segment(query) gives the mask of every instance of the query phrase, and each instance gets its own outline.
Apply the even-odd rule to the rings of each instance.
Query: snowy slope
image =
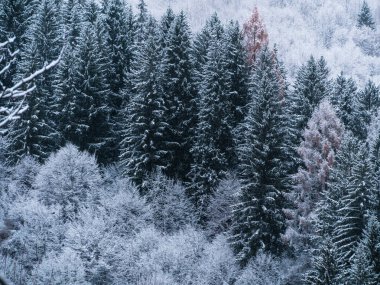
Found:
[[[282,59],[287,67],[289,75],[293,77],[298,66],[306,61],[311,54],[318,56],[324,56],[327,60],[333,76],[342,72],[347,75],[352,76],[361,83],[365,82],[369,75],[376,83],[380,84],[380,42],[378,56],[365,55],[355,42],[358,37],[363,37],[363,32],[356,29],[356,18],[363,0],[270,0],[266,1],[254,0],[145,0],[154,16],[159,17],[169,5],[176,11],[184,10],[189,15],[189,19],[194,31],[199,31],[212,13],[217,12],[221,19],[225,22],[231,19],[238,20],[241,24],[248,18],[254,6],[257,5],[268,29],[271,45],[276,44],[279,50]],[[378,30],[380,35],[380,0],[367,0],[379,27]],[[129,3],[136,7],[138,0],[129,0]],[[364,38],[373,40],[376,35],[369,34]]]

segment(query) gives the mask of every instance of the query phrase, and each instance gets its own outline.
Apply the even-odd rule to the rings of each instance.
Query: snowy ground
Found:
[[[293,78],[299,65],[305,62],[312,53],[315,57],[325,56],[333,76],[343,73],[356,79],[360,85],[368,81],[368,75],[378,84],[380,84],[380,52],[375,56],[366,55],[358,45],[357,41],[371,41],[376,37],[380,37],[380,0],[367,0],[379,27],[377,33],[370,33],[365,35],[355,27],[356,23],[356,16],[362,4],[362,0],[258,0],[145,0],[154,16],[159,17],[169,5],[176,11],[184,10],[189,16],[189,20],[194,32],[199,31],[212,13],[216,12],[225,23],[231,19],[238,20],[241,24],[248,18],[254,6],[257,5],[267,27],[272,45],[276,44],[282,59],[287,67],[288,75]],[[135,8],[139,0],[129,0]],[[369,46],[379,51],[380,47]]]

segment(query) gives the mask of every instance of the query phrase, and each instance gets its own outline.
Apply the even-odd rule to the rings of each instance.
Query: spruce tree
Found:
[[[205,215],[210,199],[218,184],[221,178],[223,178],[228,167],[227,155],[232,146],[232,134],[227,121],[228,114],[226,100],[227,96],[226,75],[221,57],[222,52],[221,43],[217,35],[213,33],[205,64],[203,68],[201,76],[202,80],[198,101],[198,123],[195,129],[194,143],[191,149],[191,153],[193,157],[193,163],[191,166],[191,170],[188,176],[190,180],[188,192],[192,199],[200,214],[201,223],[205,221]]]
[[[337,78],[333,85],[333,91],[330,100],[331,103],[335,108],[338,116],[346,128],[346,130],[354,131],[355,127],[354,124],[355,102],[357,94],[357,89],[355,81],[351,78],[345,78],[341,73]]]
[[[354,132],[361,140],[365,140],[368,134],[367,131],[369,125],[371,121],[371,117],[375,115],[377,111],[380,106],[380,88],[373,83],[372,81],[368,81],[363,90],[359,92],[359,93],[354,102],[355,109],[354,114]]]
[[[378,221],[375,217],[370,217],[362,238],[356,250],[353,260],[352,265],[348,270],[347,274],[349,277],[349,284],[358,285],[372,285],[379,284],[380,280],[380,225]]]
[[[34,157],[39,161],[46,159],[52,151],[56,150],[60,143],[60,135],[55,124],[56,120],[57,103],[54,94],[54,80],[55,74],[51,72],[46,72],[35,81],[36,89],[25,98],[28,110],[21,115],[20,119],[15,121],[10,127],[8,137],[10,144],[8,158],[11,162],[16,162],[26,155],[30,155]],[[31,27],[28,33],[28,46],[23,55],[19,67],[20,79],[24,76],[32,73],[47,63],[57,59],[60,53],[61,47],[60,29],[59,25],[57,8],[52,1],[44,0],[39,5]]]
[[[164,95],[166,111],[164,115],[168,126],[165,132],[165,136],[171,143],[168,150],[170,154],[167,168],[165,172],[169,177],[178,178],[184,181],[190,170],[191,158],[190,150],[194,134],[196,110],[195,101],[195,91],[193,85],[191,55],[191,37],[187,20],[185,15],[182,11],[174,20],[171,25],[166,37],[162,58],[161,69],[161,78]]]
[[[305,128],[314,110],[324,98],[325,98],[329,95],[330,85],[328,77],[329,73],[324,59],[322,57],[318,62],[312,56],[306,64],[301,67],[297,75],[293,93],[291,95],[291,110],[294,121],[293,123],[295,128],[298,132],[295,143],[299,144],[301,140],[302,132]]]
[[[337,220],[334,226],[333,240],[338,250],[338,260],[345,268],[349,265],[351,257],[354,253],[367,222],[367,211],[372,208],[371,204],[372,204],[371,200],[375,186],[374,176],[368,158],[368,153],[363,145],[357,154],[356,154],[347,183],[344,196],[339,200],[339,209],[337,212]]]
[[[239,129],[242,136],[238,149],[241,181],[242,185],[239,197],[239,202],[233,207],[233,226],[231,232],[231,242],[238,260],[244,266],[260,249],[278,255],[286,249],[281,237],[285,230],[285,217],[282,210],[285,204],[284,194],[289,191],[289,176],[283,162],[289,159],[286,149],[286,124],[284,119],[283,98],[280,91],[281,89],[277,77],[276,60],[273,59],[273,53],[266,47],[259,56],[251,80],[252,85],[250,89],[251,100],[248,115]]]
[[[155,28],[156,23],[151,18],[148,28],[148,37],[143,46],[140,47],[140,51],[136,56],[136,64],[132,65],[136,68],[132,70],[133,96],[130,103],[126,106],[126,119],[123,130],[123,139],[121,145],[121,154],[120,159],[124,174],[130,177],[133,182],[137,184],[142,192],[146,190],[144,184],[149,174],[156,170],[156,168],[165,168],[164,162],[167,161],[167,147],[164,134],[167,125],[163,120],[163,116],[165,109],[163,95],[159,73],[160,53],[159,37]]]
[[[320,249],[316,251],[312,262],[312,269],[306,274],[305,283],[311,285],[338,285],[342,284],[339,278],[339,265],[336,258],[337,258],[336,248],[330,239],[326,239]]]
[[[370,8],[368,5],[369,4],[365,1],[364,1],[357,19],[357,27],[361,28],[363,27],[367,27],[373,30],[375,30],[375,22],[372,15]]]

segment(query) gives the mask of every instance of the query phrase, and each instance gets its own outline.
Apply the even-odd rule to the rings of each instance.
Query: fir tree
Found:
[[[29,107],[27,111],[23,113],[20,119],[15,121],[11,126],[8,134],[8,138],[10,142],[8,157],[11,162],[16,162],[26,155],[30,155],[41,161],[47,158],[52,151],[56,150],[60,142],[60,135],[57,130],[55,113],[57,109],[56,101],[53,95],[54,91],[53,85],[54,79],[54,73],[48,72],[42,75],[35,83],[37,88],[26,97],[26,103]],[[50,1],[44,0],[39,5],[28,35],[28,48],[23,55],[23,59],[20,63],[20,77],[32,73],[45,64],[54,60],[59,56],[61,44],[57,7]]]
[[[355,106],[355,102],[357,95],[357,89],[356,84],[354,80],[350,78],[345,78],[342,73],[336,80],[333,86],[333,91],[330,100],[331,103],[335,108],[338,116],[346,128],[347,130],[354,131],[355,129],[354,123],[355,119],[354,120]]]
[[[312,264],[312,269],[307,274],[305,280],[306,284],[313,285],[338,285],[342,284],[339,278],[339,265],[336,259],[337,255],[336,253],[336,249],[330,239],[326,239],[320,249],[315,253]]]
[[[339,200],[339,208],[337,212],[337,220],[334,226],[333,240],[338,250],[338,260],[345,268],[349,263],[351,258],[354,253],[361,236],[366,225],[367,211],[372,208],[371,205],[372,192],[374,189],[375,184],[373,180],[373,175],[371,165],[367,159],[368,155],[366,152],[365,147],[362,146],[358,153],[356,154],[348,180],[345,191],[345,195]]]
[[[296,137],[296,144],[300,143],[302,132],[305,128],[314,110],[324,98],[326,98],[329,94],[329,81],[328,76],[329,72],[326,66],[326,61],[322,58],[318,61],[315,61],[314,57],[311,57],[306,64],[301,67],[298,73],[291,98],[291,111],[294,118],[294,126],[298,133]]]
[[[163,116],[165,109],[162,89],[159,74],[160,51],[159,38],[157,34],[157,30],[152,27],[156,24],[152,19],[148,26],[149,30],[149,37],[138,53],[136,59],[135,70],[133,70],[133,91],[134,95],[126,109],[126,120],[123,131],[123,139],[121,145],[121,154],[120,159],[124,174],[129,176],[140,188],[142,192],[146,190],[144,184],[149,174],[156,170],[157,167],[165,168],[164,162],[167,161],[166,144],[164,134],[167,125],[163,120]]]
[[[224,64],[221,58],[222,51],[220,42],[217,35],[213,33],[211,43],[208,50],[207,59],[201,74],[202,81],[198,101],[198,123],[195,132],[194,144],[191,150],[194,159],[189,176],[190,181],[188,191],[192,199],[200,214],[201,223],[205,221],[205,214],[211,196],[215,190],[221,178],[223,178],[228,167],[227,154],[231,149],[232,145],[232,134],[227,122],[226,95],[227,97],[226,75],[224,68]]]
[[[250,91],[252,99],[248,114],[241,127],[242,138],[238,146],[238,150],[240,165],[240,172],[242,187],[240,191],[239,202],[233,207],[233,223],[231,241],[239,262],[244,266],[261,249],[274,254],[280,254],[285,248],[281,236],[285,230],[285,217],[282,210],[284,206],[284,193],[288,191],[289,184],[287,170],[281,162],[288,160],[285,150],[286,140],[286,127],[282,105],[284,99],[281,95],[279,83],[277,79],[276,61],[268,48],[264,48],[257,61],[251,81],[252,86]]]
[[[191,46],[190,33],[185,14],[182,11],[175,19],[167,33],[165,47],[163,51],[161,69],[162,83],[166,108],[165,119],[168,124],[165,136],[171,143],[168,150],[171,155],[168,162],[168,168],[164,171],[168,176],[178,178],[184,180],[189,172],[191,160],[190,148],[192,144],[192,138],[194,134],[196,109],[195,102],[195,93],[193,85],[191,55]]]
[[[354,103],[355,108],[354,117],[354,132],[360,139],[365,140],[368,134],[367,131],[369,125],[371,121],[371,117],[375,115],[377,111],[380,106],[380,88],[373,83],[372,81],[368,81],[364,88],[358,95]]]
[[[357,27],[361,28],[363,27],[367,27],[373,30],[375,30],[375,22],[372,15],[370,8],[368,5],[369,4],[365,1],[364,1],[357,19]]]
[[[352,265],[348,271],[349,280],[350,284],[357,285],[372,285],[379,284],[380,280],[380,225],[378,221],[375,217],[370,217],[369,221],[366,227],[361,240],[357,247],[356,252],[354,256]]]

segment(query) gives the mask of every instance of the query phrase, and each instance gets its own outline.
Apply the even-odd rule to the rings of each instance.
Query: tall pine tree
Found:
[[[240,264],[245,265],[260,249],[275,254],[280,254],[285,248],[281,236],[285,230],[285,217],[283,211],[285,199],[283,194],[289,190],[289,175],[282,162],[288,160],[288,155],[285,151],[286,141],[286,124],[284,119],[283,98],[280,91],[281,89],[278,81],[276,65],[277,61],[266,46],[257,60],[251,81],[252,85],[250,91],[252,97],[248,114],[240,129],[242,136],[238,146],[240,165],[240,173],[242,186],[239,197],[239,202],[233,207],[233,226],[231,232],[231,242]]]

